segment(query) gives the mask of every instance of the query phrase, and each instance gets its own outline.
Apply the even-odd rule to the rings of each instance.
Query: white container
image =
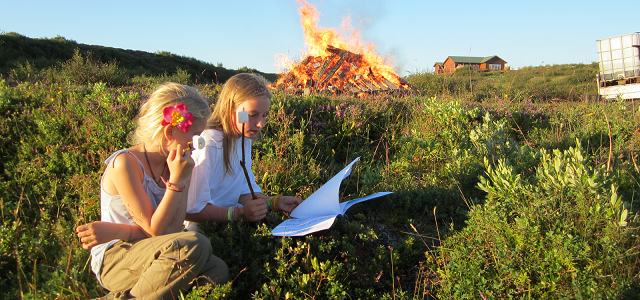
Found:
[[[637,32],[598,40],[597,39],[600,71],[601,79],[606,81],[623,79],[635,77],[640,77],[640,32]]]

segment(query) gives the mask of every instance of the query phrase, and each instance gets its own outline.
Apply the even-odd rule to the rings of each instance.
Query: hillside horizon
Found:
[[[179,68],[194,76],[194,83],[222,83],[235,74],[243,72],[251,72],[260,74],[270,81],[276,81],[278,74],[262,72],[258,70],[246,67],[235,69],[224,68],[220,62],[216,65],[194,58],[182,56],[165,51],[157,51],[153,53],[138,50],[124,49],[98,45],[91,45],[79,43],[74,40],[59,36],[52,38],[30,38],[15,32],[1,32],[0,37],[0,76],[8,77],[10,71],[27,62],[33,64],[35,68],[40,70],[56,66],[72,58],[76,48],[82,56],[90,53],[92,58],[102,63],[109,63],[114,61],[131,76],[157,76],[175,71]]]

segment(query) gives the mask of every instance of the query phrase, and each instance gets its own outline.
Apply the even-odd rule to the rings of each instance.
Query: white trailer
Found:
[[[632,33],[598,40],[599,72],[597,79],[599,94],[603,100],[627,99],[640,99],[640,32]]]

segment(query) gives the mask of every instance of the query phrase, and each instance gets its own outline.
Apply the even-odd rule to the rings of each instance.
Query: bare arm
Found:
[[[97,245],[105,243],[115,239],[119,239],[128,242],[134,240],[142,239],[147,237],[147,235],[140,226],[134,225],[119,224],[115,223],[96,221],[76,227],[77,236],[79,237],[84,249],[90,249]]]
[[[236,207],[236,218],[254,222],[261,220],[266,216],[267,210],[266,197],[262,194],[259,193],[255,196],[259,199],[253,200],[251,194],[241,195],[238,202],[244,206],[242,207]],[[228,217],[228,207],[223,207],[207,204],[199,213],[187,214],[186,220],[196,222],[202,222],[211,221],[221,223],[225,223],[229,222]]]
[[[189,221],[201,223],[202,222],[211,221],[219,223],[228,223],[228,207],[224,207],[216,206],[211,204],[207,204],[199,213],[187,213],[185,220]]]
[[[149,236],[139,225],[130,225],[99,221],[97,221],[77,226],[76,231],[84,249],[90,249],[97,245],[105,243],[115,239],[119,239],[128,242],[149,237]],[[182,229],[184,217],[176,215],[168,231],[176,230],[176,232],[181,231]]]
[[[182,221],[186,212],[186,198],[186,192],[179,192],[167,189],[162,200],[155,211],[142,185],[144,174],[133,155],[121,155],[116,157],[113,166],[105,176],[105,180],[110,180],[113,184],[136,223],[150,236],[155,236],[169,233],[178,232],[182,229]],[[177,149],[170,151],[167,161],[171,173],[169,182],[179,186],[184,186],[193,165],[193,161],[189,155],[182,156],[176,154],[181,152],[182,148],[179,144]]]
[[[189,187],[190,183],[190,176],[185,180],[186,184],[184,189],[180,196],[180,202],[179,200],[176,213],[167,231],[167,233],[179,232],[183,230],[184,222],[186,219],[186,215],[188,196]]]

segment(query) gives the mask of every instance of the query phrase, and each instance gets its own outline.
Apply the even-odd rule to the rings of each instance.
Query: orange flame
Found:
[[[332,29],[327,29],[318,27],[319,13],[312,4],[298,0],[298,3],[303,5],[299,10],[306,45],[310,56],[320,56],[324,57],[331,54],[325,50],[330,45],[339,48],[349,50],[349,46],[340,35]]]
[[[276,85],[282,84],[287,80],[294,77],[306,87],[308,82],[324,87],[333,86],[338,86],[342,87],[348,83],[353,86],[364,86],[363,79],[379,88],[383,88],[379,82],[384,82],[385,79],[399,87],[403,87],[407,85],[396,73],[389,60],[377,55],[373,43],[362,43],[360,31],[351,26],[351,20],[349,16],[345,17],[342,22],[340,31],[330,28],[319,27],[318,23],[320,14],[314,6],[302,0],[296,0],[301,6],[299,10],[307,51],[302,60],[298,62],[293,62],[284,55],[279,56],[281,65],[289,74],[280,78]],[[321,80],[315,72],[321,64],[333,66],[339,63],[345,64],[338,70],[345,82],[337,82],[336,78],[325,78],[323,83],[317,83]],[[357,57],[357,62],[352,58],[340,61],[333,49],[330,53],[329,48],[336,48],[354,53]],[[356,76],[348,79],[346,75]],[[333,59],[330,63],[325,61]]]

